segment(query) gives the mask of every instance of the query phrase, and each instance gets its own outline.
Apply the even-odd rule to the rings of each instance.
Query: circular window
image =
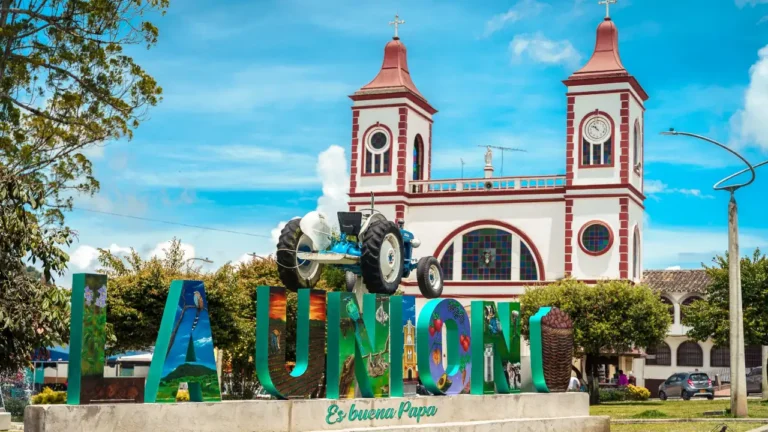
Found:
[[[583,227],[580,234],[580,245],[584,252],[593,255],[600,255],[608,251],[612,245],[613,237],[611,230],[608,226],[600,222],[590,222]]]
[[[387,147],[388,143],[388,138],[386,133],[382,131],[376,131],[370,135],[369,144],[370,148],[374,151],[382,151]]]

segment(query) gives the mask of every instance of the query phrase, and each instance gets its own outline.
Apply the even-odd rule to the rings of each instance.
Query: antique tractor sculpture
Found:
[[[427,298],[436,298],[441,295],[443,287],[442,270],[437,259],[430,256],[419,259],[412,258],[413,249],[419,247],[420,241],[410,232],[404,229],[402,221],[396,224],[374,209],[372,196],[371,208],[356,212],[338,212],[340,232],[334,233],[325,215],[315,211],[309,213],[302,218],[290,220],[282,230],[277,247],[277,260],[279,277],[286,288],[293,291],[303,287],[312,288],[320,281],[323,265],[334,265],[346,271],[348,291],[354,286],[357,277],[361,276],[369,292],[390,295],[395,293],[403,277],[408,277],[415,268],[420,292]]]

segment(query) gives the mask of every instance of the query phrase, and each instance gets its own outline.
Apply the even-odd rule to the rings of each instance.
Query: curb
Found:
[[[713,418],[685,418],[641,419],[621,419],[611,420],[611,424],[642,424],[665,423],[685,423],[689,422],[694,423],[726,422],[731,423],[758,423],[767,425],[758,429],[761,431],[768,431],[768,418],[745,418],[711,417]]]

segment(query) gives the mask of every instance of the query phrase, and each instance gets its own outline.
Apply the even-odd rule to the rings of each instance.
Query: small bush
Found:
[[[613,389],[600,389],[599,394],[599,398],[600,402],[611,402],[624,401],[628,399],[628,391],[624,388],[617,388]]]
[[[643,419],[664,418],[669,416],[665,413],[661,411],[657,410],[646,410],[635,415],[631,418]]]
[[[47,387],[43,389],[43,391],[32,397],[32,404],[62,404],[66,403],[67,393],[63,391],[55,391]]]
[[[176,402],[186,402],[190,401],[190,398],[188,390],[179,390],[176,395]]]
[[[5,401],[5,410],[10,413],[13,419],[19,419],[23,418],[24,409],[29,404],[25,399],[19,398],[6,398]]]
[[[630,384],[627,388],[627,396],[629,400],[636,401],[647,401],[650,397],[650,391],[646,388],[635,386]]]

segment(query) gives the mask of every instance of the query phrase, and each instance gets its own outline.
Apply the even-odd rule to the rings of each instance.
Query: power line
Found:
[[[271,238],[271,236],[249,233],[230,230],[221,229],[175,222],[142,217],[117,213],[97,210],[76,207],[72,207],[73,210],[78,210],[88,212],[108,215],[133,219],[138,220],[181,226],[211,231],[221,232],[263,238]]]

